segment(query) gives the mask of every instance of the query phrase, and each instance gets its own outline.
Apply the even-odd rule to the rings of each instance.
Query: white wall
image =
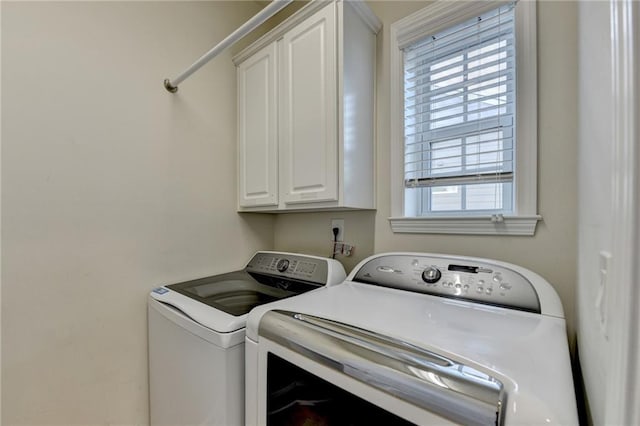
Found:
[[[261,8],[253,2],[2,2],[2,424],[147,424],[146,296],[153,286],[241,267],[254,250],[273,248],[273,217],[236,214],[235,69],[227,52],[182,84],[177,95],[168,94],[161,81],[178,73]]]
[[[589,394],[588,399],[594,424],[605,424],[604,409],[606,398],[607,345],[596,314],[595,302],[600,285],[599,251],[612,252],[612,214],[610,201],[612,168],[611,145],[612,128],[611,117],[612,102],[611,95],[611,53],[610,38],[609,5],[607,1],[580,2],[580,62],[579,85],[580,89],[579,162],[579,246],[578,329],[578,344],[585,385]]]
[[[640,394],[640,334],[638,330],[640,294],[637,281],[640,246],[638,239],[640,228],[640,73],[640,5],[634,0],[612,0],[595,2],[582,1],[579,8],[580,38],[580,71],[579,75],[580,111],[579,177],[578,344],[586,392],[593,424],[638,424],[640,420],[638,401]],[[602,261],[602,253],[609,253],[609,261]]]

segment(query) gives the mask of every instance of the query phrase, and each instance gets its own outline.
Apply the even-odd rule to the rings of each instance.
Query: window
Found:
[[[391,29],[392,47],[392,213],[391,224],[394,232],[415,232],[532,235],[539,217],[536,213],[536,89],[535,2],[450,2],[442,0],[394,24]]]

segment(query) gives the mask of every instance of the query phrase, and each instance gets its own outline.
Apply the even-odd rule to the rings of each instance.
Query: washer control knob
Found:
[[[422,273],[422,280],[427,283],[432,284],[437,282],[441,277],[441,272],[435,267],[427,267]]]
[[[288,269],[289,265],[289,260],[285,259],[280,259],[282,260],[279,260],[276,266],[276,269],[280,272],[284,272]]]

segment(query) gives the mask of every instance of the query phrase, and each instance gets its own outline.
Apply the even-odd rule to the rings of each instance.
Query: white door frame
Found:
[[[611,316],[609,363],[607,383],[605,417],[608,424],[640,424],[640,408],[637,403],[640,398],[640,284],[638,280],[640,272],[640,123],[640,3],[636,0],[610,0],[612,66],[613,136],[611,144],[613,156],[612,199],[613,262],[609,312],[617,312]]]

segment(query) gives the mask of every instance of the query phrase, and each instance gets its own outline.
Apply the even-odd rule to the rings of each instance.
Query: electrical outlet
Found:
[[[332,242],[334,240],[333,229],[336,228],[339,230],[337,236],[336,241],[344,241],[344,219],[332,219],[331,222],[331,226],[329,230],[330,237]]]

